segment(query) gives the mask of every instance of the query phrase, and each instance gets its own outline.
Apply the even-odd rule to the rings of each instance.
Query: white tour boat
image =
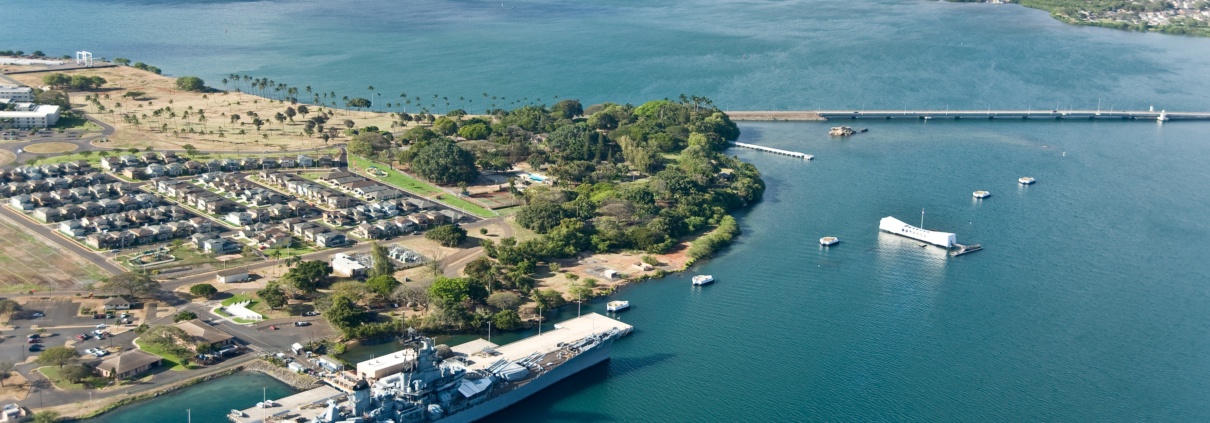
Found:
[[[991,193],[987,191],[979,190],[980,191],[975,191],[973,194],[974,198],[979,199],[983,199],[988,197],[991,196]]]
[[[697,275],[692,278],[692,284],[696,286],[704,285],[713,283],[714,279],[712,275]]]
[[[1030,185],[1036,182],[1035,178],[1026,176],[1027,177],[1022,177],[1018,180],[1021,185]]]
[[[829,246],[837,244],[840,240],[836,237],[833,237],[830,236],[821,238],[820,239],[819,241],[822,246]]]
[[[610,312],[616,312],[628,309],[630,306],[629,301],[621,300],[616,301],[611,301],[607,303],[607,310]]]

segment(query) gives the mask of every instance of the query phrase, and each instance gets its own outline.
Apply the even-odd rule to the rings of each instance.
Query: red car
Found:
[[[83,341],[88,339],[89,337],[88,335],[82,334],[78,334],[80,335],[76,335],[75,338],[80,341]]]
[[[27,342],[27,343],[32,344],[34,344],[42,342],[40,338],[29,338]]]

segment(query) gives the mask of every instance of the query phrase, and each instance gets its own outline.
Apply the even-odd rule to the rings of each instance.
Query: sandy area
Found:
[[[102,109],[85,101],[84,97],[95,92],[72,92],[72,101],[76,108],[115,127],[117,131],[104,146],[113,148],[146,147],[165,149],[180,149],[183,144],[191,144],[201,150],[259,150],[274,151],[283,146],[289,149],[317,148],[325,146],[320,136],[306,137],[303,131],[305,118],[299,114],[292,122],[278,123],[272,116],[287,109],[288,103],[233,91],[225,93],[198,93],[175,90],[175,79],[128,67],[116,67],[61,72],[70,75],[102,76],[108,81],[99,92]],[[357,128],[373,125],[385,130],[391,129],[392,117],[387,113],[335,110],[327,125],[344,129],[343,120],[352,120]],[[42,86],[43,73],[9,75],[15,80],[31,86]],[[153,116],[153,111],[168,106],[177,114],[176,118]],[[267,122],[258,132],[251,122],[250,110]],[[122,97],[127,91],[139,91],[145,93],[136,100]],[[141,122],[137,125],[126,123],[123,117],[133,113]],[[208,86],[223,90],[221,81],[207,81]],[[348,139],[342,135],[332,140],[328,144],[344,142]],[[199,122],[198,110],[205,110],[206,122]],[[327,107],[307,106],[312,110],[310,116]],[[188,133],[189,129],[207,131],[206,135]],[[242,118],[233,124],[229,117],[235,113]],[[302,98],[311,96],[301,92],[297,95]],[[190,112],[186,120],[183,112]],[[241,130],[245,131],[244,135],[237,134]]]

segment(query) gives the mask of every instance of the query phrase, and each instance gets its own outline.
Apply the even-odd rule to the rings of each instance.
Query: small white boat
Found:
[[[624,310],[630,307],[629,301],[620,300],[618,301],[611,301],[607,303],[607,311],[612,312],[616,312]]]
[[[974,198],[979,199],[983,199],[988,197],[991,196],[991,193],[987,191],[979,190],[981,191],[975,191],[973,194]]]
[[[712,275],[697,275],[692,278],[692,285],[699,286],[713,283],[714,279]]]
[[[246,416],[242,411],[234,409],[230,410],[230,415],[236,417],[246,417]]]
[[[1031,177],[1022,177],[1018,180],[1021,185],[1028,185],[1032,184],[1036,182],[1035,178]]]
[[[821,238],[820,239],[819,241],[822,246],[829,246],[837,244],[840,240],[836,237],[833,237],[830,236]]]

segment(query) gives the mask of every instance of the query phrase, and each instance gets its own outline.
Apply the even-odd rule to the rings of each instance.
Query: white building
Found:
[[[334,273],[346,277],[354,277],[364,275],[367,270],[366,266],[355,260],[346,254],[342,253],[338,253],[333,256],[331,263]]]
[[[18,103],[15,111],[0,111],[0,127],[31,128],[39,127],[42,128],[47,128],[56,124],[59,118],[59,106],[51,105],[35,105],[31,103]]]
[[[31,87],[12,85],[0,85],[0,99],[5,99],[17,102],[33,102],[34,98]]]

